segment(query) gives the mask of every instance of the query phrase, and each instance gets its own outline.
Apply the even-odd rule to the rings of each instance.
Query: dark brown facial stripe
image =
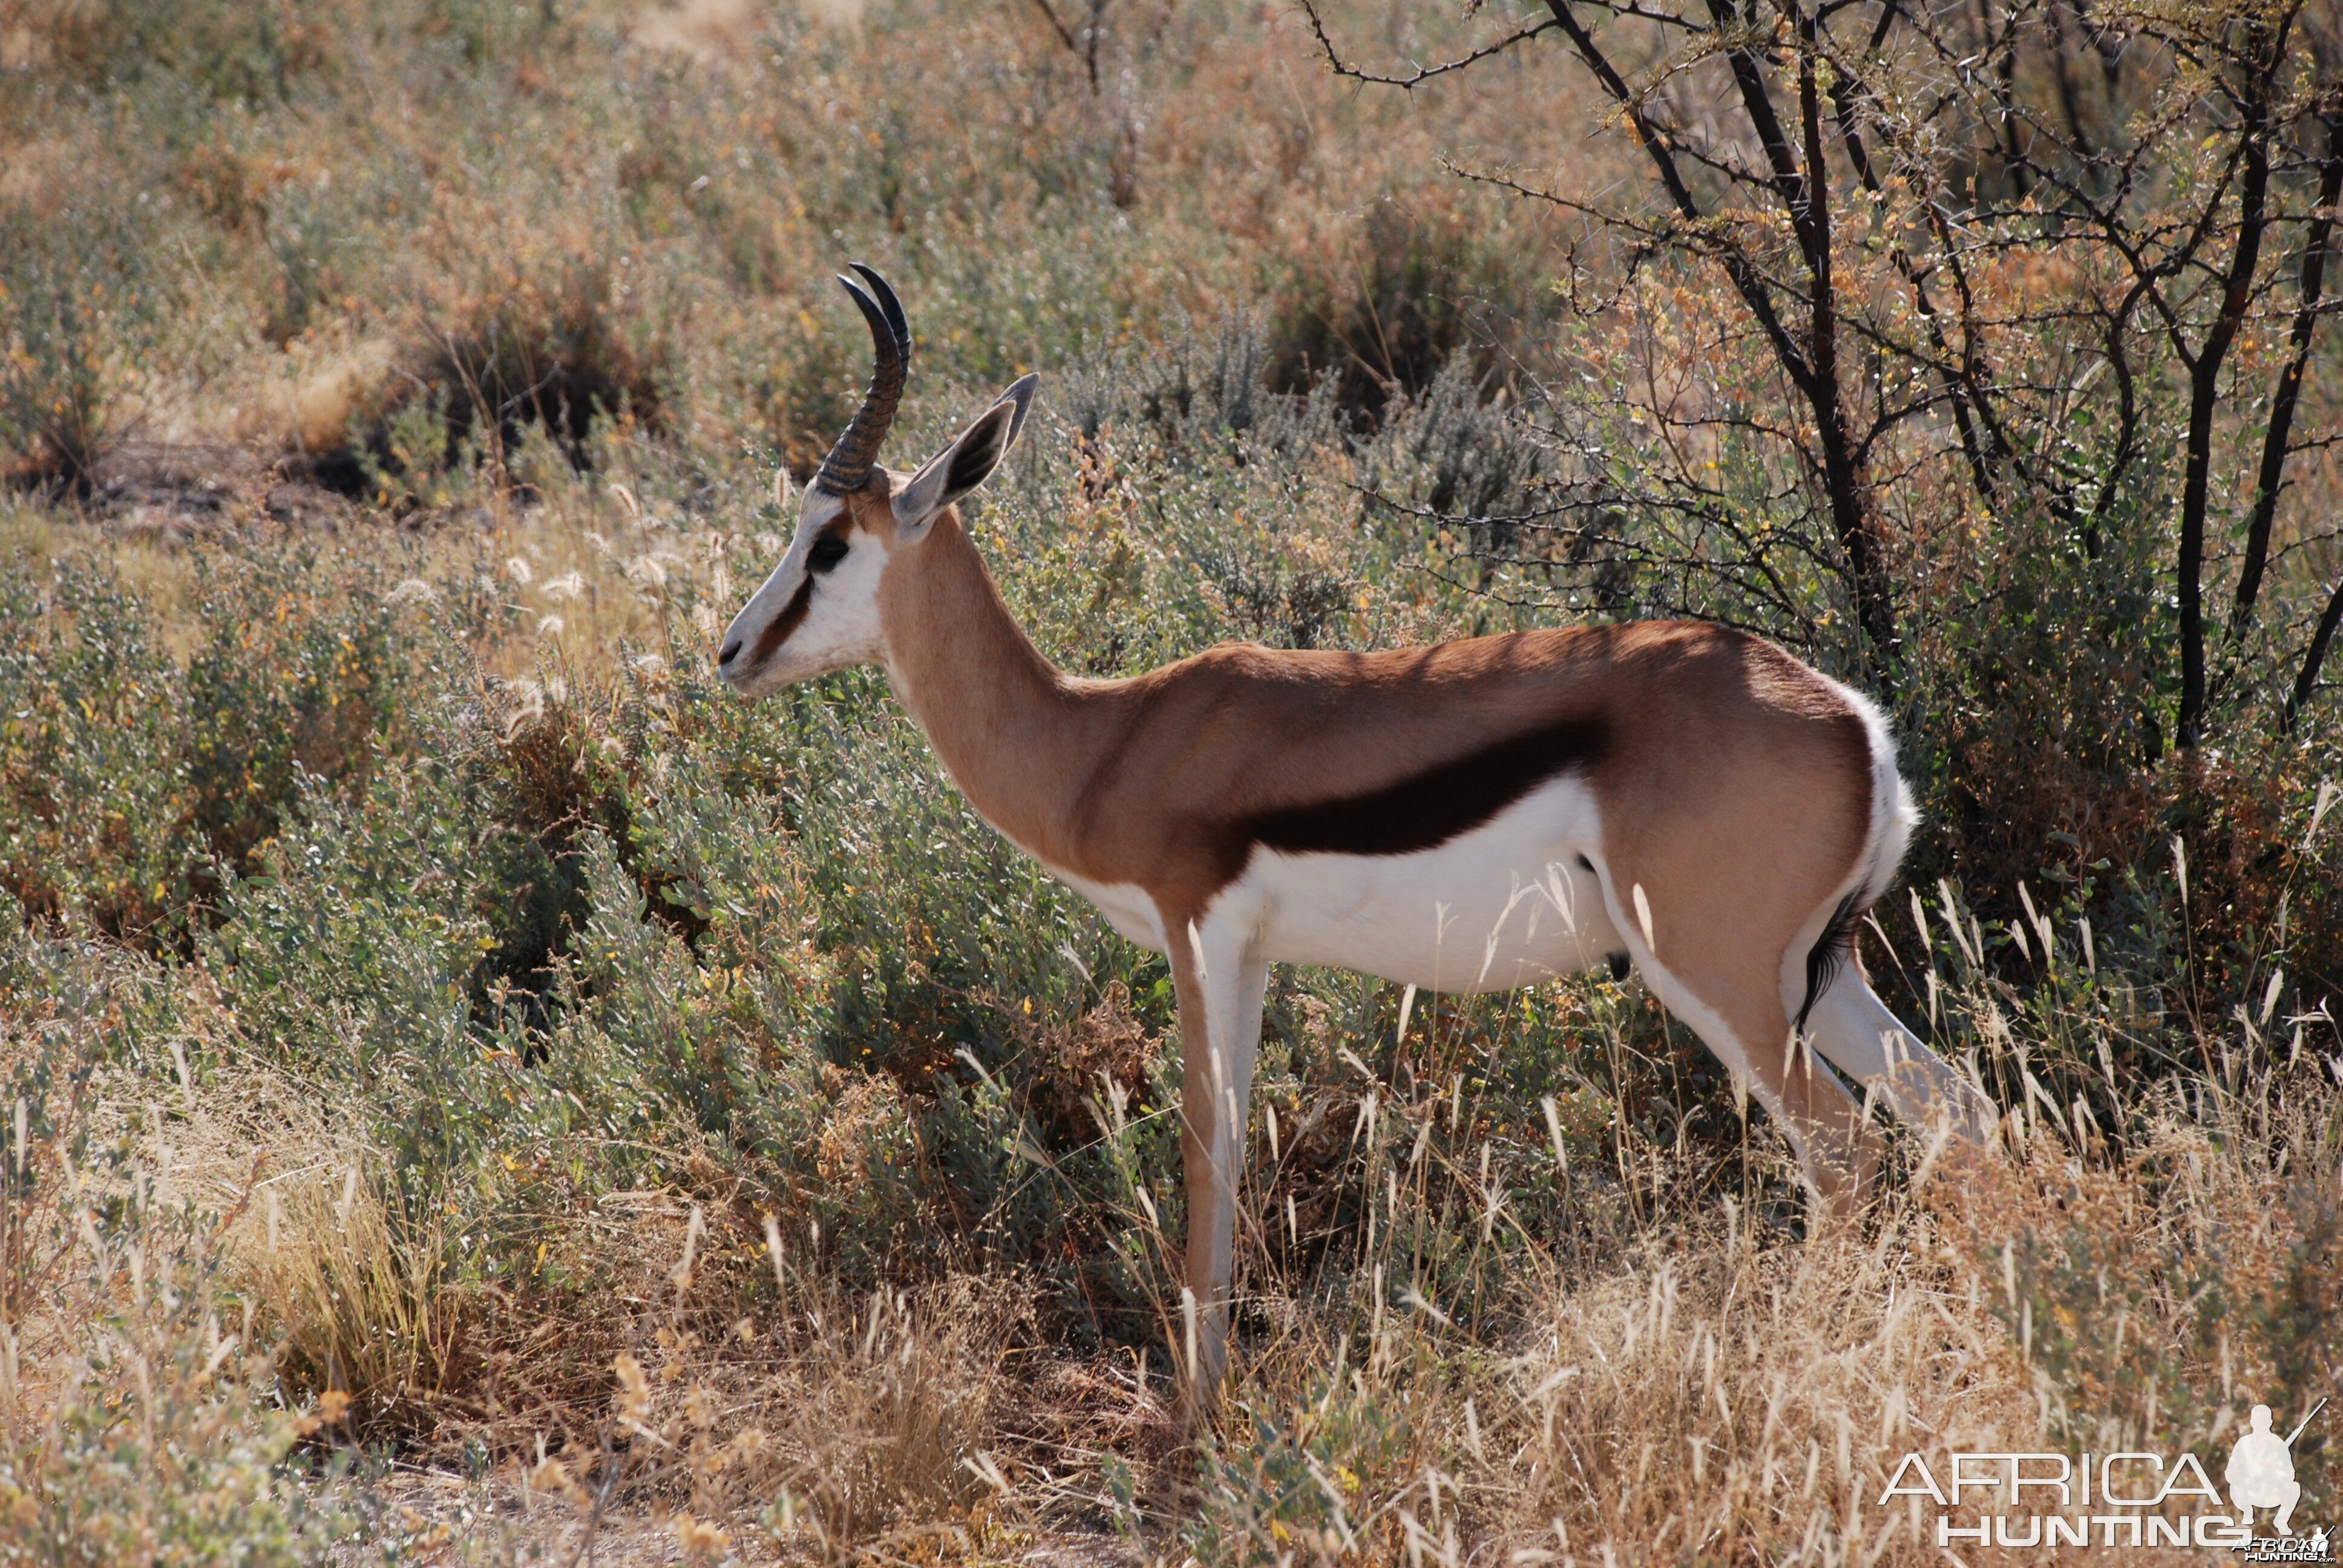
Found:
[[[1366,795],[1260,813],[1236,825],[1242,841],[1289,853],[1339,853],[1364,856],[1401,855],[1429,849],[1483,825],[1543,783],[1567,770],[1590,769],[1599,762],[1610,745],[1607,726],[1597,718],[1567,719],[1479,749]]]
[[[749,660],[751,666],[767,658],[776,652],[809,614],[814,578],[809,571],[789,601],[759,638]],[[817,539],[834,537],[843,538],[852,530],[854,524],[850,515],[842,515],[824,526],[816,536]]]
[[[759,638],[752,653],[750,667],[771,657],[808,615],[813,586],[813,578],[809,574],[780,613],[770,622]]]

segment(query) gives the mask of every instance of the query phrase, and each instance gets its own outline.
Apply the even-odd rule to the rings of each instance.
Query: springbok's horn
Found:
[[[874,340],[875,362],[872,377],[861,407],[820,466],[812,485],[829,494],[843,496],[858,490],[867,482],[880,447],[892,421],[905,383],[911,340],[902,307],[886,280],[875,270],[857,262],[852,268],[870,286],[868,290],[842,274],[838,277],[865,318]]]

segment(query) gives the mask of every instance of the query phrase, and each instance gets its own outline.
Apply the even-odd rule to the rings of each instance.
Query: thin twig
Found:
[[[1068,50],[1079,55],[1080,47],[1071,33],[1060,18],[1048,0],[1033,0]]]
[[[1387,75],[1366,72],[1342,60],[1326,30],[1313,0],[1304,0],[1302,9],[1334,75],[1369,85],[1393,86],[1410,91],[1426,80],[1464,68],[1504,52],[1559,25],[1551,16],[1467,55],[1430,66],[1416,66],[1410,76]]]

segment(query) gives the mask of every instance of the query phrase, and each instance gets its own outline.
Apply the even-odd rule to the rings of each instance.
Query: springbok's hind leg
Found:
[[[1770,1050],[1760,1048],[1747,1052],[1752,1086],[1762,1104],[1780,1121],[1798,1156],[1809,1192],[1814,1227],[1842,1224],[1857,1217],[1869,1201],[1885,1146],[1865,1122],[1865,1108],[1853,1098],[1825,1064],[1787,1031],[1785,1020],[1784,1044]]]
[[[1624,933],[1640,971],[1668,1010],[1693,1030],[1722,1062],[1746,1084],[1787,1135],[1800,1161],[1815,1227],[1836,1223],[1857,1215],[1870,1198],[1872,1181],[1884,1151],[1880,1139],[1865,1124],[1863,1109],[1825,1065],[1793,1040],[1788,1020],[1763,972],[1752,965],[1745,976],[1713,970],[1697,988],[1656,961],[1634,931]]]
[[[1923,1044],[1880,1000],[1850,962],[1836,976],[1808,1013],[1807,1032],[1815,1051],[1869,1090],[1901,1121],[1928,1139],[1941,1123],[1965,1143],[1986,1143],[1998,1122],[1998,1112],[1985,1093]]]
[[[1257,910],[1250,920],[1220,911],[1172,936],[1172,957],[1182,1044],[1182,1144],[1187,1191],[1186,1295],[1175,1330],[1184,1364],[1183,1420],[1192,1429],[1208,1418],[1226,1371],[1237,1193],[1245,1157],[1250,1093],[1256,1065],[1266,980]]]

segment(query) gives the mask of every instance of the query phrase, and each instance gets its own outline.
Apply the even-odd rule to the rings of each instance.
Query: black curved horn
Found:
[[[873,269],[857,262],[852,269],[870,286],[868,292],[853,279],[839,274],[839,279],[862,314],[874,339],[875,367],[863,403],[822,464],[812,484],[829,494],[843,496],[859,489],[867,482],[880,447],[892,421],[906,380],[911,339],[900,303],[882,276]]]
[[[850,268],[865,280],[884,312],[890,330],[908,354],[910,339],[905,313],[894,291],[880,274],[865,264],[852,263]]]

